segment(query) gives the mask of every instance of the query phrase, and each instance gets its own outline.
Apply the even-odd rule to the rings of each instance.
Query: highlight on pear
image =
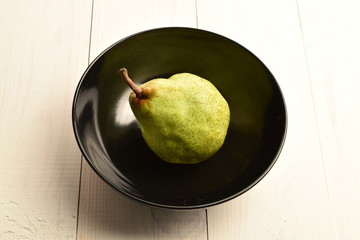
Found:
[[[211,82],[194,74],[188,73],[179,73],[174,75],[167,79],[163,78],[156,78],[138,86],[129,77],[128,72],[125,68],[121,68],[119,72],[126,84],[134,91],[130,93],[129,102],[132,110],[139,123],[142,134],[145,141],[149,147],[158,157],[167,162],[181,164],[192,164],[201,162],[211,157],[220,149],[224,142],[228,130],[230,119],[230,111],[228,103],[221,94]]]

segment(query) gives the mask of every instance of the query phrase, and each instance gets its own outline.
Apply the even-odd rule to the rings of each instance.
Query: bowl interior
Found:
[[[284,101],[280,89],[273,76],[260,60],[249,51],[231,40],[210,32],[187,28],[164,28],[143,32],[121,40],[103,52],[89,67],[82,77],[75,94],[73,109],[73,123],[75,134],[81,150],[92,167],[105,181],[123,193],[140,201],[157,206],[173,208],[196,208],[210,206],[227,200],[239,195],[257,183],[269,170],[275,161],[283,144],[286,128],[286,113]],[[120,78],[117,73],[120,67],[126,67],[132,79],[139,84],[154,78],[161,77],[167,78],[176,73],[187,72],[198,75],[212,82],[222,94],[229,104],[231,113],[230,125],[224,145],[213,157],[199,164],[189,165],[170,164],[159,159],[148,147],[142,137],[139,126],[128,104],[129,89]]]

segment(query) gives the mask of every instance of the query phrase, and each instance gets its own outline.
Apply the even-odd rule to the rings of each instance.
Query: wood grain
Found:
[[[0,112],[0,157],[1,161],[0,176],[0,239],[75,239],[80,166],[80,153],[76,145],[71,124],[71,107],[74,90],[83,70],[86,66],[88,53],[91,3],[87,1],[35,1],[0,1],[0,8]]]
[[[103,240],[122,239],[130,240],[137,239],[176,239],[203,240],[207,239],[206,232],[206,216],[204,210],[192,211],[175,211],[153,208],[130,199],[112,188],[99,178],[85,160],[83,163],[79,218],[78,235],[78,240],[105,239]]]
[[[319,141],[310,84],[308,76],[296,1],[214,1],[198,0],[198,18],[199,28],[203,28],[217,32],[233,39],[253,51],[270,69],[279,83],[283,91],[287,105],[288,115],[288,130],[286,142],[281,155],[274,167],[266,177],[250,191],[238,198],[226,204],[208,209],[209,235],[209,240],[222,239],[315,239],[336,239],[335,230],[333,226],[332,211],[327,190],[327,185]]]
[[[245,239],[359,239],[360,207],[359,149],[360,135],[360,77],[358,70],[360,52],[359,3],[355,0],[320,0],[316,1],[302,0],[247,1],[243,0],[137,0],[129,1],[99,0],[27,1],[0,1],[0,218],[0,239],[65,239],[72,240],[149,239],[222,240]],[[180,212],[152,208],[129,199],[116,191],[101,180],[81,157],[71,128],[71,109],[73,94],[77,84],[88,63],[107,47],[122,38],[140,31],[163,26],[182,26],[197,27],[216,32],[231,38],[254,52],[271,70],[281,86],[287,103],[289,122],[287,138],[282,154],[269,174],[249,192],[225,204],[205,210]],[[80,166],[82,165],[81,186],[79,186]]]
[[[360,17],[358,13],[360,6],[358,1],[314,1],[300,0],[299,8],[308,63],[309,73],[313,93],[324,164],[327,178],[329,195],[335,218],[334,223],[336,227],[338,239],[360,239],[359,225],[360,221],[360,180],[359,176],[360,168],[360,150],[359,146],[360,140],[360,84],[359,63],[360,47],[359,49],[360,35],[359,25]]]
[[[162,0],[155,0],[149,1],[137,0],[127,1],[123,0],[119,1],[103,0],[105,1],[94,0],[94,13],[92,26],[91,47],[90,58],[92,61],[95,57],[112,44],[121,39],[138,32],[154,28],[174,26],[191,27],[196,27],[196,6],[194,0],[183,0],[185,1],[175,0],[170,1]]]
[[[78,233],[78,239],[90,240],[95,239],[107,240],[116,239],[168,239],[203,240],[207,239],[206,217],[205,210],[184,212],[156,209],[144,205],[129,199],[105,184],[84,161],[83,165],[81,186]],[[94,5],[90,55],[92,60],[108,46],[121,39],[136,32],[152,28],[168,26],[187,26],[196,27],[195,1],[168,1],[164,0],[158,1],[101,1],[95,0]]]

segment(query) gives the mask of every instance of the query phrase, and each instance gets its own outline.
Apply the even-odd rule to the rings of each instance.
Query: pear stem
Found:
[[[142,95],[143,90],[139,87],[132,81],[128,75],[128,72],[126,68],[121,68],[119,71],[119,72],[123,79],[129,87],[133,90],[136,95],[137,98],[142,98],[143,93]]]

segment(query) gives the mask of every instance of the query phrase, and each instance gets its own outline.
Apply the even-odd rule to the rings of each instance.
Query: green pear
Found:
[[[169,79],[159,78],[151,80],[139,86],[138,86],[129,78],[126,68],[121,68],[120,73],[125,81],[133,91],[129,97],[129,102],[132,110],[140,125],[140,128],[145,141],[152,151],[164,161],[172,163],[191,164],[200,162],[212,156],[220,149],[224,142],[228,129],[230,118],[230,111],[227,102],[211,82],[193,74],[187,73],[181,73],[173,75]]]

